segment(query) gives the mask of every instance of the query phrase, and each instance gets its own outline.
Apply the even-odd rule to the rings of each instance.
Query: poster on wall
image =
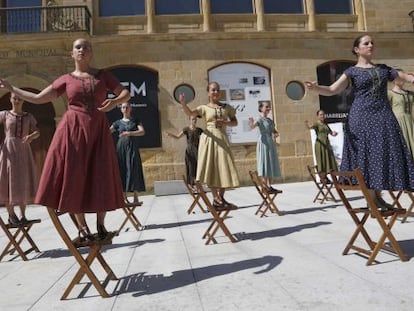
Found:
[[[331,130],[338,133],[336,136],[329,135],[329,141],[332,147],[335,158],[339,168],[341,164],[343,147],[344,134],[343,131],[343,123],[341,122],[338,122],[334,123],[329,123],[329,128],[330,126]],[[310,130],[311,139],[314,164],[315,166],[317,163],[314,148],[314,147],[316,140],[316,134],[314,130]]]
[[[208,73],[209,83],[214,81],[219,83],[221,92],[220,101],[230,105],[235,108],[237,112],[238,126],[234,127],[227,127],[227,133],[231,143],[257,143],[258,129],[251,130],[248,124],[248,117],[259,118],[258,105],[260,101],[271,101],[270,80],[269,70],[264,67],[249,63],[229,63],[211,69]]]
[[[109,68],[109,71],[115,75],[120,81],[123,86],[129,90],[131,97],[129,101],[132,107],[132,115],[140,120],[145,130],[145,135],[141,137],[136,137],[138,144],[141,148],[155,148],[161,146],[160,118],[158,106],[158,73],[145,67],[131,66],[121,66],[119,67]],[[110,124],[117,120],[122,118],[122,114],[119,106],[106,113]],[[115,95],[110,93],[106,96],[110,98]]]

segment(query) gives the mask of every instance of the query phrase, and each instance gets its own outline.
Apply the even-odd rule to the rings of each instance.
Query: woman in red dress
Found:
[[[95,69],[90,66],[92,55],[92,48],[90,42],[84,39],[76,39],[73,44],[72,55],[75,65],[75,70],[58,78],[50,85],[37,94],[22,90],[10,84],[7,80],[0,78],[0,87],[7,89],[27,101],[36,104],[48,103],[65,93],[68,99],[68,110],[64,115],[59,123],[48,151],[38,188],[35,202],[55,209],[61,212],[68,212],[75,215],[78,224],[79,236],[82,240],[92,240],[93,238],[85,219],[85,213],[97,213],[97,229],[99,238],[104,239],[107,233],[104,224],[105,212],[119,208],[124,205],[121,181],[114,146],[105,113],[130,98],[129,93],[112,74],[107,71]],[[114,98],[106,100],[106,95],[108,90],[115,94]]]

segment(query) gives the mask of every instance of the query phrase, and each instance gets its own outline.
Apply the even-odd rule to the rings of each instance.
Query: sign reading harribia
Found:
[[[158,107],[158,74],[157,72],[144,67],[132,66],[122,66],[110,68],[109,69],[129,91],[131,95],[131,99],[129,101],[132,107],[132,113],[133,117],[139,119],[142,123],[145,130],[145,136],[135,138],[138,140],[140,148],[153,148],[161,146],[160,119]],[[110,123],[122,118],[122,114],[119,106],[106,114]],[[115,95],[110,93],[106,96],[110,98]]]

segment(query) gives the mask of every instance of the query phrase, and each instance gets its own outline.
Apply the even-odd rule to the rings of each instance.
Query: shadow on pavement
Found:
[[[258,268],[259,270],[255,271],[254,274],[258,274],[265,273],[273,269],[282,262],[282,257],[276,256],[264,256],[264,257],[224,264],[213,265],[205,267],[174,271],[171,276],[157,275],[147,275],[143,273],[134,274],[120,279],[114,293],[116,295],[128,293],[133,293],[134,298],[144,295],[148,295],[163,292],[196,283],[211,278],[238,272],[244,270]]]

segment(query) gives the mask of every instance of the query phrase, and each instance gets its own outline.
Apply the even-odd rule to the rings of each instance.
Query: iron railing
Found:
[[[91,29],[91,15],[87,6],[48,6],[46,7],[32,7],[10,8],[0,8],[0,33],[28,33],[51,32],[68,32],[85,31],[90,33]]]

